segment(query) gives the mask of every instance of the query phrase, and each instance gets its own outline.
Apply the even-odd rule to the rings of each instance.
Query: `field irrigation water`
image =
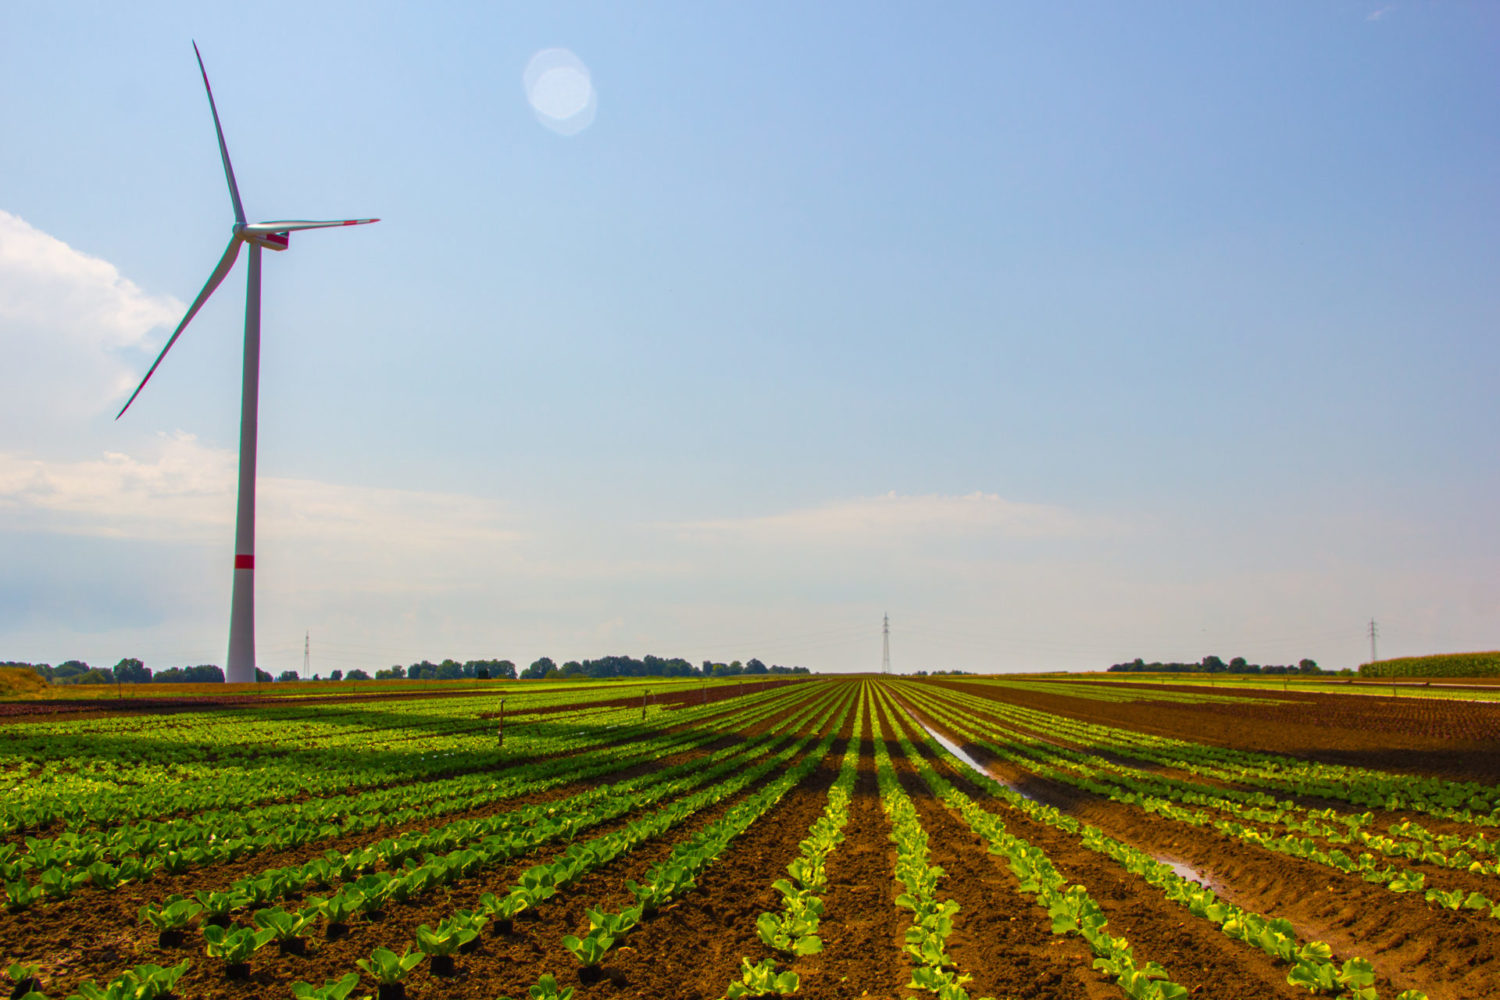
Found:
[[[59,715],[10,715],[1,724],[0,949],[14,997],[560,998],[1028,998],[1327,998],[1466,1000],[1500,995],[1500,704],[1132,681],[862,677],[704,683],[683,681],[385,688],[365,695],[211,701],[96,700]]]

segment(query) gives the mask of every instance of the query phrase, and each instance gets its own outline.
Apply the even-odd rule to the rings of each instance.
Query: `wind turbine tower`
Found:
[[[890,651],[889,640],[889,617],[886,613],[883,618],[883,647],[882,674],[887,675],[891,673]]]
[[[260,325],[261,250],[283,251],[288,248],[291,231],[360,225],[380,221],[374,218],[323,221],[289,220],[247,223],[212,92],[196,42],[194,48],[209,101],[234,214],[230,241],[209,279],[116,419],[123,415],[147,383],[184,329],[231,270],[243,245],[249,246],[243,361],[238,488],[230,630],[226,680],[232,683],[253,683],[256,679],[254,628],[254,576],[255,493]]]

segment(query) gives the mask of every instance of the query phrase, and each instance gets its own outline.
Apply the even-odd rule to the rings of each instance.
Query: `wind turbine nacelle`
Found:
[[[272,232],[270,233],[253,233],[247,237],[248,241],[269,250],[282,251],[288,249],[290,236],[289,232]]]

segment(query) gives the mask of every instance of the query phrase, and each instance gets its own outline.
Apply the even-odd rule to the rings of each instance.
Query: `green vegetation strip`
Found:
[[[1107,836],[1103,831],[1024,796],[993,779],[968,768],[928,733],[922,739],[931,751],[993,797],[1033,819],[1080,838],[1086,849],[1111,857],[1129,871],[1163,892],[1166,898],[1186,908],[1193,916],[1210,921],[1230,938],[1258,948],[1274,960],[1289,964],[1288,983],[1335,996],[1342,1000],[1377,1000],[1373,968],[1367,960],[1355,957],[1335,964],[1331,947],[1322,942],[1299,943],[1293,924],[1282,918],[1268,918],[1223,901],[1200,883],[1187,879],[1144,852]],[[952,719],[944,706],[930,700],[923,708],[964,739],[977,739],[976,735]],[[1426,1000],[1426,993],[1410,988],[1400,993],[1395,1000]]]

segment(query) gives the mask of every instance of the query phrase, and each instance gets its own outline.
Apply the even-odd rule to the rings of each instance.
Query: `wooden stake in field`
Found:
[[[498,732],[498,745],[503,749],[504,739],[504,735],[503,731],[504,723],[504,708],[505,698],[500,698],[500,708]]]

